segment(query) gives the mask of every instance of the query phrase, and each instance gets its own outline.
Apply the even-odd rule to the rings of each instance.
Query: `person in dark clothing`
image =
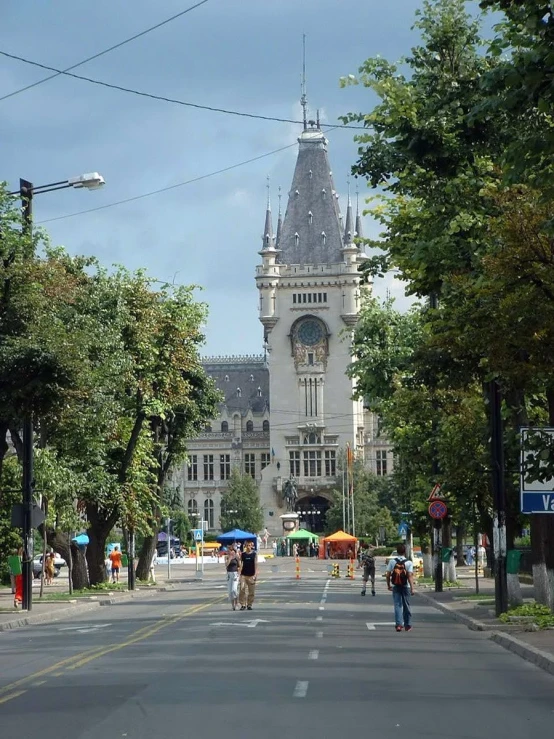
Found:
[[[244,550],[242,554],[241,561],[240,591],[239,596],[240,610],[252,610],[255,593],[255,586],[257,575],[257,553],[254,549],[253,541],[247,541],[244,546]]]

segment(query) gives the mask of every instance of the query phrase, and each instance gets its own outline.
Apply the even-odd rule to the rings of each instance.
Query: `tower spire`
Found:
[[[304,130],[307,130],[307,106],[306,83],[306,35],[304,32],[303,37],[303,44],[302,67],[301,90],[301,97],[300,102],[302,107],[303,113],[303,126]]]
[[[363,234],[362,219],[359,210],[359,190],[356,182],[356,209],[355,230],[355,234],[357,238],[363,238]]]
[[[265,222],[263,237],[263,249],[274,249],[274,239],[272,223],[272,219],[270,199],[270,178],[268,174],[267,179],[267,198]]]
[[[280,240],[282,227],[282,217],[281,200],[282,196],[281,191],[281,185],[278,188],[278,216],[276,236],[275,242],[278,249]]]
[[[352,206],[350,192],[350,180],[349,176],[347,180],[348,184],[348,201],[346,214],[346,218],[344,238],[344,243],[348,244],[352,243],[354,235],[354,226],[353,219]]]

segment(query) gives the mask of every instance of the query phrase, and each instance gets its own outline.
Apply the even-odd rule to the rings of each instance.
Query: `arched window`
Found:
[[[196,500],[191,498],[188,502],[187,506],[187,510],[189,517],[193,517],[195,519],[196,517],[198,512],[198,505]],[[190,523],[195,523],[195,520],[194,520]]]
[[[228,432],[229,428],[228,422],[227,421],[223,421],[221,424],[221,432]]]
[[[253,421],[249,420],[246,424],[246,430],[247,432],[251,432],[254,430]]]
[[[321,439],[320,435],[312,432],[310,433],[305,435],[304,438],[304,444],[317,444],[321,443]]]
[[[241,397],[241,390],[238,386],[236,390],[237,397]]]
[[[207,525],[209,529],[214,529],[214,501],[211,499],[206,499],[204,503],[204,520],[207,521]]]
[[[269,420],[264,420],[263,423],[263,427],[262,425],[263,432],[269,432],[270,428]]]

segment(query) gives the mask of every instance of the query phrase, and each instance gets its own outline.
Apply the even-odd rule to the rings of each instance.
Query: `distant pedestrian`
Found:
[[[155,573],[155,567],[157,563],[157,552],[155,549],[153,555],[151,562],[149,571],[150,581],[154,584],[156,584]]]
[[[111,562],[111,567],[112,583],[119,583],[119,576],[122,564],[122,557],[118,545],[114,545],[113,551],[109,554],[109,558]]]
[[[269,532],[267,528],[268,527],[264,527],[262,537],[264,549],[268,548],[267,547],[268,542],[269,538]]]
[[[405,557],[406,547],[403,543],[397,546],[397,556],[391,558],[388,564],[386,574],[386,578],[388,590],[392,591],[394,604],[395,626],[396,631],[399,632],[404,628],[406,632],[412,629],[411,622],[410,595],[414,595],[413,567],[413,563]]]
[[[277,554],[277,542],[275,539],[272,544],[272,548],[274,556],[278,555]]]
[[[228,549],[225,559],[225,564],[227,575],[227,581],[229,598],[233,609],[235,611],[238,603],[238,595],[240,575],[241,565],[241,559],[240,555],[237,551],[235,545],[231,544]]]
[[[45,573],[46,585],[53,585],[55,574],[55,552],[51,552],[46,554],[45,565]]]
[[[363,568],[362,581],[363,582],[361,594],[362,596],[366,596],[366,590],[368,579],[371,583],[371,590],[372,596],[375,596],[375,573],[376,569],[375,564],[375,558],[372,549],[367,543],[363,543],[360,551],[358,568]]]
[[[254,601],[255,591],[255,585],[257,577],[257,553],[254,549],[253,541],[246,541],[243,552],[241,556],[240,588],[239,601],[241,611],[246,609],[251,610]]]

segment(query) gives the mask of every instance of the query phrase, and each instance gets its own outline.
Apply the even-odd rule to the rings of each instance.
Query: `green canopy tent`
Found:
[[[298,529],[298,530],[290,534],[285,538],[288,540],[312,540],[319,541],[319,536],[305,529]]]

